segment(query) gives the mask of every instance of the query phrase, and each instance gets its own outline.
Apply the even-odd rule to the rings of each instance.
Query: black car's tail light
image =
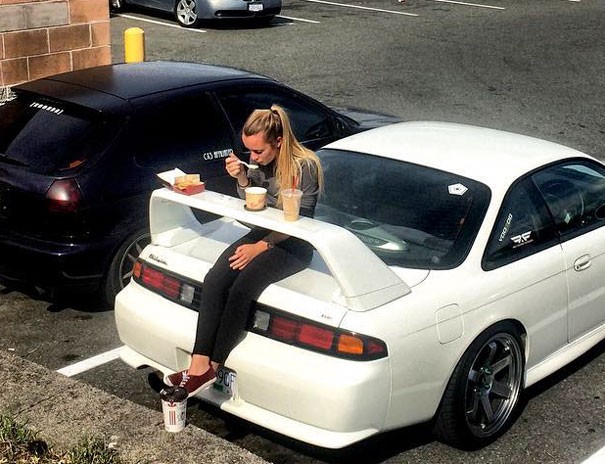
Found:
[[[328,355],[341,358],[364,361],[382,358],[388,355],[386,344],[381,340],[364,335],[336,328],[281,312],[262,304],[258,304],[248,329],[251,332],[282,342]]]
[[[65,179],[63,180],[55,180],[52,184],[46,195],[46,198],[48,202],[48,208],[49,212],[60,213],[70,213],[77,212],[81,202],[82,198],[80,190],[74,179]]]
[[[133,279],[142,286],[170,300],[190,308],[197,308],[198,303],[201,292],[201,285],[192,282],[182,277],[151,265],[141,260],[137,260],[133,268]]]

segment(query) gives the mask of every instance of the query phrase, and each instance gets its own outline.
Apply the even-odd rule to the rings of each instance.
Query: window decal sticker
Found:
[[[566,224],[569,224],[571,221],[573,217],[571,213],[570,212],[566,212],[565,217],[563,219]]]
[[[512,213],[509,213],[506,220],[505,224],[499,236],[499,242],[502,242],[508,233],[510,229],[510,227],[512,223],[513,217]]]
[[[34,102],[30,104],[30,107],[39,109],[47,111],[58,115],[62,114],[64,110],[56,107],[38,102]]]
[[[460,183],[456,183],[458,184],[453,184],[448,186],[448,192],[453,195],[461,196],[465,194],[468,190],[469,189]]]
[[[533,242],[533,238],[531,237],[532,231],[528,231],[521,234],[511,237],[511,241],[515,244],[513,244],[513,248],[515,248],[522,245],[526,245]]]
[[[227,148],[227,149],[211,151],[212,152],[205,152],[200,156],[202,156],[203,160],[208,161],[227,158],[233,151],[231,148]]]

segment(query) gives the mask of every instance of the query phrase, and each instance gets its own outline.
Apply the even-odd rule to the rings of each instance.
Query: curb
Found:
[[[84,435],[101,437],[108,442],[114,442],[121,458],[125,463],[150,464],[214,464],[267,464],[265,460],[231,443],[190,424],[180,433],[165,432],[162,413],[145,407],[69,378],[12,354],[0,351],[0,374],[4,382],[0,393],[0,412],[14,416],[16,420],[25,423],[34,430],[57,451],[65,451],[76,445]]]

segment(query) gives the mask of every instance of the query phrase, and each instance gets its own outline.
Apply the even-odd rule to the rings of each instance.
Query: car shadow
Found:
[[[290,438],[227,413],[217,407],[194,398],[189,400],[190,405],[206,413],[219,418],[224,422],[226,433],[221,433],[221,438],[234,443],[243,448],[247,448],[246,436],[253,434],[270,441],[279,446],[288,449],[292,452],[325,462],[335,464],[344,462],[370,464],[378,464],[401,453],[433,442],[430,424],[423,424],[397,429],[366,439],[348,447],[336,450],[318,447]],[[255,444],[254,448],[247,450],[260,457],[272,463],[272,455],[265,454],[262,447]]]
[[[193,398],[190,405],[206,413],[219,418],[224,422],[226,431],[221,437],[246,449],[246,442],[245,437],[250,434],[254,434],[292,451],[328,463],[333,464],[345,462],[369,464],[377,464],[410,450],[427,445],[435,441],[431,428],[430,422],[413,426],[401,428],[374,436],[345,448],[337,450],[321,448],[295,440],[231,415],[212,405]],[[588,365],[605,352],[605,341],[602,341],[579,358],[525,391],[518,409],[515,414],[514,423],[523,413],[529,401],[535,398]],[[271,455],[263,456],[263,450],[256,446],[250,451],[264,459],[271,461]]]
[[[48,303],[47,311],[53,313],[57,313],[69,308],[73,309],[80,312],[101,312],[113,310],[113,306],[103,301],[101,297],[95,294],[62,296],[53,296],[34,286],[23,284],[0,284],[0,295],[8,295],[14,292],[20,293],[36,301],[41,302]]]
[[[291,24],[294,21],[281,17],[276,17],[269,21],[263,20],[245,19],[213,20],[209,20],[202,22],[201,28],[212,30],[250,30],[263,29],[282,26]]]
[[[528,400],[539,396],[551,388],[584,368],[598,357],[605,353],[605,340],[603,340],[588,351],[573,361],[534,385],[526,389],[525,394]]]

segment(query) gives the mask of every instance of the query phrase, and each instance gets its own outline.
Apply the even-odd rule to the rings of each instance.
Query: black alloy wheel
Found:
[[[512,323],[507,322],[496,325],[485,331],[472,343],[455,369],[444,395],[434,426],[434,433],[442,441],[456,447],[466,449],[476,449],[487,445],[503,434],[512,425],[519,411],[524,380],[525,364],[521,338],[518,331]]]

